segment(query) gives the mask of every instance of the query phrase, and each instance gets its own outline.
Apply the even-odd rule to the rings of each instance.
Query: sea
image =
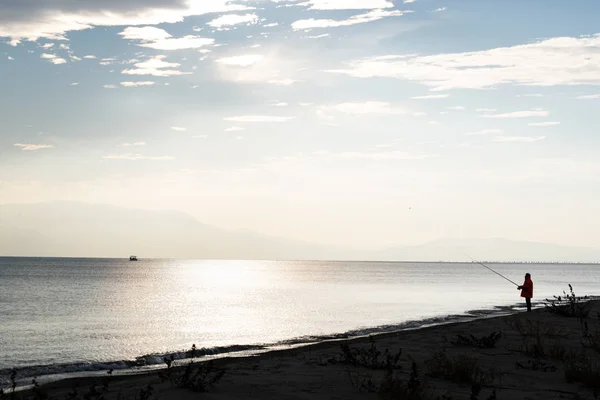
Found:
[[[111,368],[118,374],[129,374],[165,367],[164,357],[185,360],[194,344],[197,349],[196,355],[211,358],[234,355],[249,356],[269,351],[319,342],[520,312],[524,304],[513,284],[476,263],[343,262],[319,261],[241,261],[141,259],[134,263],[126,259],[0,258],[0,386],[8,386],[11,369],[16,368],[18,384],[28,384],[34,378],[41,383],[70,377],[103,374]],[[541,307],[544,300],[568,290],[570,283],[578,296],[600,294],[600,265],[572,264],[513,264],[487,264],[500,274],[520,284],[525,273],[531,273],[534,284],[534,306]]]

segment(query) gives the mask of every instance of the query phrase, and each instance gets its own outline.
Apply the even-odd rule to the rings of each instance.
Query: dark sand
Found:
[[[397,378],[408,382],[413,358],[419,366],[421,380],[433,394],[432,399],[444,394],[454,399],[470,399],[472,385],[429,376],[426,362],[435,351],[445,350],[449,357],[465,355],[476,359],[483,370],[494,369],[494,381],[484,384],[479,399],[487,399],[495,387],[498,399],[593,399],[593,390],[580,383],[565,380],[565,358],[559,354],[563,351],[577,353],[584,350],[596,363],[600,362],[600,354],[597,350],[582,347],[582,325],[578,319],[554,315],[540,308],[532,312],[385,334],[372,336],[379,350],[389,349],[393,354],[402,349],[400,363],[403,369],[397,373]],[[380,395],[377,391],[386,372],[337,362],[341,357],[340,343],[346,343],[353,347],[369,348],[369,337],[316,344],[292,350],[277,351],[248,358],[226,358],[215,361],[215,366],[227,368],[227,372],[218,384],[207,393],[198,393],[172,386],[169,382],[162,382],[157,372],[138,376],[115,377],[104,395],[104,399],[138,399],[142,388],[152,385],[154,392],[153,399],[277,399],[378,399]],[[64,399],[75,383],[79,386],[79,398],[83,398],[94,379],[86,378],[58,382],[42,387],[53,398]],[[502,332],[502,337],[494,348],[482,349],[471,346],[458,346],[451,343],[459,335],[487,336],[494,332]],[[535,357],[522,351],[527,344],[532,349],[537,337],[541,340],[543,351],[553,354],[538,359],[538,370],[531,370],[529,362],[535,361]],[[600,333],[600,321],[596,315],[600,310],[600,301],[592,301],[592,313],[587,320],[590,334]],[[376,387],[374,392],[358,391],[352,383],[351,375],[364,382],[370,379]],[[514,322],[524,324],[520,333]],[[408,397],[395,396],[390,398],[404,399]]]

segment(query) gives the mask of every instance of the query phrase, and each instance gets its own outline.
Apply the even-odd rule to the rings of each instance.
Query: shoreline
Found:
[[[424,329],[516,314],[524,308],[524,304],[518,303],[468,310],[462,313],[448,314],[405,321],[393,324],[356,328],[343,333],[335,333],[286,339],[273,343],[234,345],[197,348],[196,353],[196,361],[217,360],[227,358],[245,358],[259,356],[271,353],[315,346],[323,344],[364,339],[370,337],[378,337],[408,331]],[[25,375],[18,377],[19,384],[16,390],[26,390],[33,385],[29,383],[35,378],[38,383],[45,385],[73,379],[96,379],[112,369],[114,378],[148,374],[166,369],[164,358],[174,356],[174,366],[191,360],[185,353],[190,353],[190,349],[165,352],[145,354],[132,359],[88,362],[71,362],[41,365],[34,365],[17,368],[20,372],[26,371]],[[6,387],[11,368],[0,369],[0,387]],[[533,302],[534,309],[543,308],[545,301]]]
[[[377,398],[377,394],[358,389],[352,378],[378,381],[385,379],[383,371],[345,364],[340,361],[340,345],[367,350],[372,342],[379,349],[389,348],[392,353],[402,349],[399,365],[398,376],[405,381],[409,379],[411,359],[419,365],[423,383],[433,393],[446,394],[455,399],[468,398],[473,385],[463,382],[454,382],[450,379],[429,376],[426,371],[431,362],[431,355],[442,349],[451,357],[471,357],[481,363],[481,370],[494,369],[497,373],[493,380],[482,385],[482,398],[487,398],[495,388],[498,398],[523,399],[554,399],[578,396],[582,399],[593,399],[593,390],[579,382],[567,382],[563,362],[550,356],[536,358],[519,346],[526,342],[523,335],[519,330],[544,326],[544,346],[551,350],[551,345],[560,342],[566,352],[580,347],[581,326],[577,318],[568,318],[550,313],[543,309],[537,309],[532,312],[482,318],[465,322],[451,322],[447,324],[318,343],[291,349],[276,350],[250,357],[223,357],[213,361],[215,368],[228,368],[222,380],[204,396],[211,399],[237,399],[244,398],[288,399],[331,398],[348,399]],[[174,387],[168,382],[162,382],[156,371],[142,375],[113,377],[110,388],[105,394],[105,399],[134,398],[149,385],[153,388],[154,398],[161,399],[195,398],[198,394],[187,389]],[[60,399],[77,384],[82,392],[98,378],[76,378],[53,383],[42,387],[52,397]],[[503,335],[494,347],[482,349],[470,346],[458,346],[451,343],[457,335],[470,335],[483,338],[498,330]],[[600,329],[600,322],[596,316],[600,309],[600,300],[591,300],[590,331]],[[539,362],[538,367],[529,367],[532,362]]]

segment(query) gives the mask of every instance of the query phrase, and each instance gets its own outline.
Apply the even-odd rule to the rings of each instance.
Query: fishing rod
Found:
[[[494,273],[498,275],[518,287],[519,285],[513,281],[507,278],[481,262],[478,261],[474,259],[468,255],[464,253],[463,254],[474,262],[484,267]]]

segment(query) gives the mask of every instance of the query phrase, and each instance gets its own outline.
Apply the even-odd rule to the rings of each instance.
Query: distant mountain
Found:
[[[580,262],[600,262],[600,249],[566,246],[547,243],[516,241],[498,238],[490,239],[443,239],[420,245],[393,248],[378,252],[378,259],[401,260],[428,260],[461,261],[468,260],[470,256],[477,260],[498,261],[515,261]]]
[[[147,211],[122,208],[106,205],[92,205],[75,202],[53,202],[49,203],[9,205],[0,206],[0,255],[38,256],[127,257],[132,253],[141,257],[171,258],[242,259],[316,259],[339,258],[353,254],[346,250],[311,244],[253,233],[231,232],[201,223],[185,213],[165,211]]]
[[[49,203],[6,205],[0,206],[0,256],[56,256],[79,257],[110,257],[123,258],[133,254],[143,258],[262,259],[410,261],[466,261],[466,254],[479,260],[504,261],[600,261],[600,249],[583,248],[541,243],[514,241],[502,239],[444,239],[416,246],[403,246],[377,251],[368,251],[319,245],[249,232],[232,232],[201,223],[185,213],[166,211],[148,211],[129,209],[106,205],[93,205],[75,202],[55,202]]]

